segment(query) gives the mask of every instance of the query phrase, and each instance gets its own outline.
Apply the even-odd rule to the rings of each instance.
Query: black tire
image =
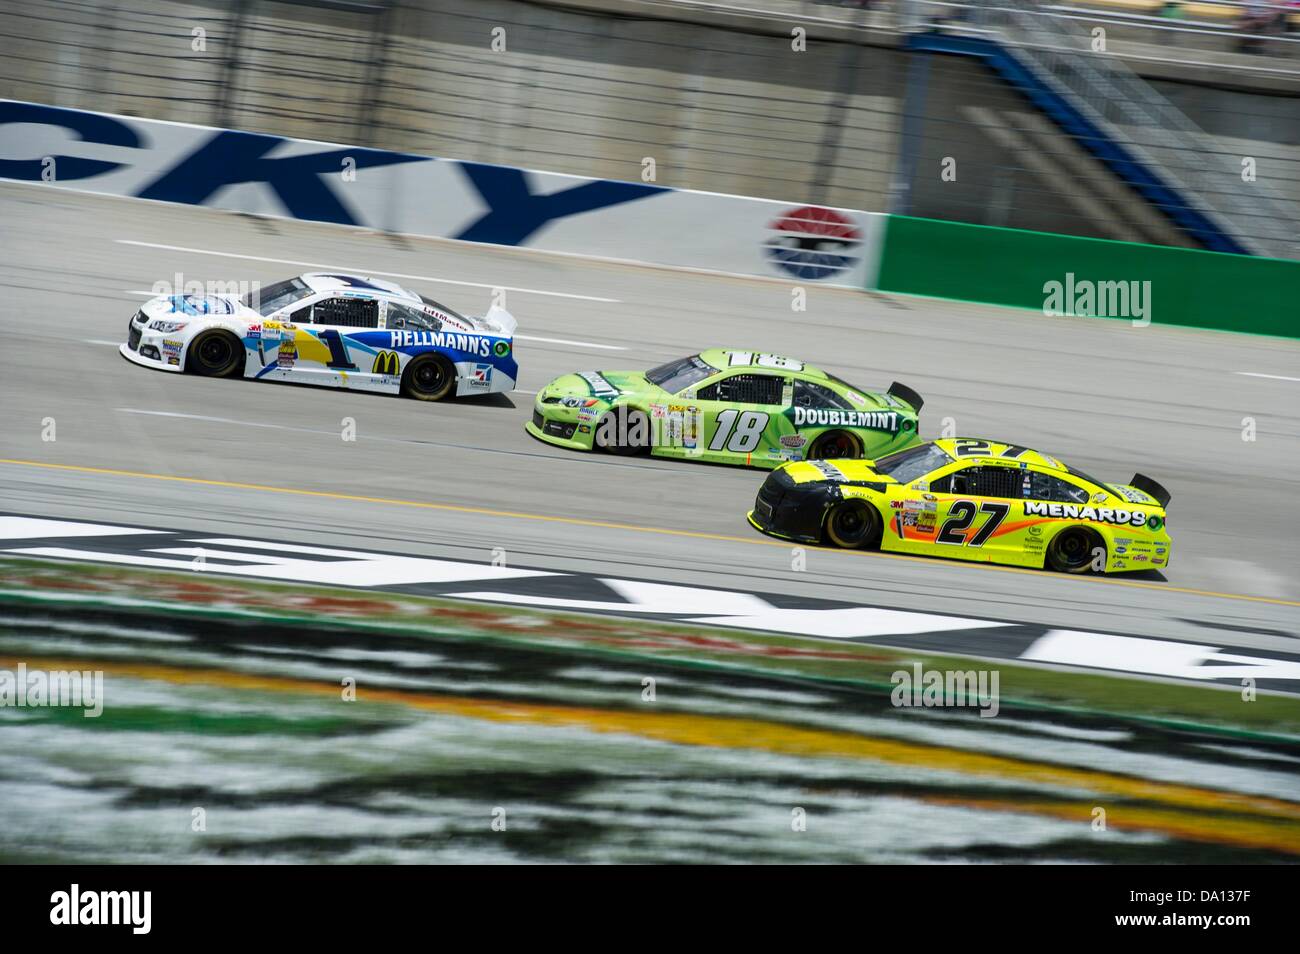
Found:
[[[597,422],[593,437],[593,447],[621,456],[629,456],[643,453],[649,450],[650,442],[650,420],[644,412],[626,405],[619,405],[606,412]],[[645,436],[644,442],[637,442],[631,439],[639,432]],[[613,431],[613,440],[606,442],[606,437]]]
[[[1091,569],[1094,559],[1094,550],[1099,546],[1103,550],[1102,559],[1104,568],[1106,559],[1104,543],[1096,532],[1088,528],[1076,526],[1063,530],[1053,538],[1047,549],[1047,562],[1050,568],[1059,572],[1078,574],[1087,572]]]
[[[836,546],[852,549],[879,547],[883,523],[875,507],[863,500],[846,500],[834,505],[825,520],[826,537]]]
[[[404,395],[421,401],[440,401],[452,392],[456,384],[456,374],[454,366],[444,356],[430,354],[419,356],[409,363],[403,374],[401,389]]]
[[[840,430],[824,432],[815,439],[809,449],[806,459],[811,460],[842,459],[854,459],[862,457],[862,443],[854,434]]]
[[[219,329],[203,331],[191,341],[188,350],[186,368],[202,376],[227,377],[242,375],[245,355],[242,341],[231,332]]]

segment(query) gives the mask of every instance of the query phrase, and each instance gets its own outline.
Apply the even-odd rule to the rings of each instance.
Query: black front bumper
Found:
[[[798,485],[782,469],[771,471],[758,493],[750,520],[759,530],[785,538],[808,543],[821,543],[825,513],[838,492],[833,486],[819,483]]]

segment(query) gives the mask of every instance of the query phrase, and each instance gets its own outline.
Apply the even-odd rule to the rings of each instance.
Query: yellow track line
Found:
[[[692,713],[614,709],[427,694],[409,690],[360,687],[358,702],[396,704],[445,715],[503,723],[583,729],[602,733],[629,734],[673,744],[761,750],[794,756],[867,759],[895,765],[954,772],[993,779],[1016,778],[1025,782],[1089,791],[1112,798],[1155,802],[1172,809],[1189,810],[1202,818],[1216,812],[1257,817],[1257,822],[1274,824],[1274,847],[1300,854],[1300,804],[1278,798],[1219,790],[965,750],[939,745],[860,735],[844,731],[790,725],[753,718]],[[112,661],[23,658],[29,669],[50,671],[91,669],[122,676],[182,685],[206,685],[238,690],[307,694],[340,698],[339,684],[215,669]],[[0,657],[0,668],[16,669],[19,659]],[[1208,825],[1221,823],[1217,816],[1205,819]]]
[[[460,505],[407,500],[183,476],[169,475],[78,465],[0,458],[0,464],[174,482],[356,502],[369,503],[546,522],[756,545],[790,548],[792,543],[759,537],[747,537],[593,520],[582,518],[530,513]],[[1099,577],[1061,576],[1061,580],[1092,584],[1103,584],[1286,606],[1300,606],[1300,601],[1172,586],[1147,582]],[[1042,576],[1041,571],[1025,568],[945,561],[944,565],[966,569]],[[858,556],[934,564],[931,558],[902,554],[870,552]],[[806,549],[845,553],[843,549],[804,545]]]

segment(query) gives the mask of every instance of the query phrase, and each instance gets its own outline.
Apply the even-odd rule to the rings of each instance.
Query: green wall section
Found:
[[[1070,272],[1077,289],[1080,282],[1149,282],[1149,313],[1152,322],[1300,338],[1300,262],[1069,236],[899,216],[889,216],[876,286],[877,290],[1043,310],[1047,295],[1043,287],[1052,280],[1065,285]]]

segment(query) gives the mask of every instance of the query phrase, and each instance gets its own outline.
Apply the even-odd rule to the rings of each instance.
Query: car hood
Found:
[[[141,309],[148,318],[174,317],[181,318],[194,318],[206,316],[232,316],[242,318],[261,318],[257,311],[243,304],[236,295],[173,295],[171,296],[159,296],[148,301]]]
[[[894,478],[879,474],[873,469],[875,461],[855,459],[804,461],[787,464],[780,468],[795,484],[822,482],[854,483],[861,482],[892,484],[896,483]]]
[[[584,371],[564,375],[554,380],[543,389],[539,396],[543,399],[571,397],[582,398],[594,398],[607,403],[612,403],[622,396],[628,394],[658,393],[659,389],[650,383],[641,371]]]

